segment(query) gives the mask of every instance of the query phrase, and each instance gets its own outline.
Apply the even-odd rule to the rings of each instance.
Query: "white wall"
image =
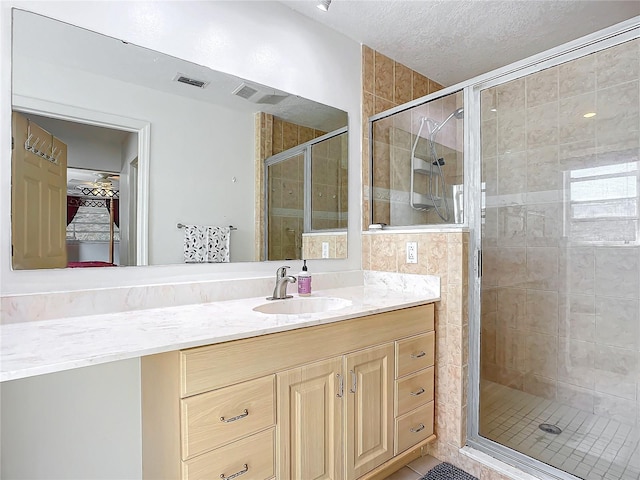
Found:
[[[136,224],[131,224],[131,219],[136,219],[137,173],[137,165],[138,151],[138,134],[131,133],[124,139],[122,150],[122,167],[120,171],[120,186],[121,192],[128,192],[121,198],[120,205],[120,233],[119,256],[120,261],[119,265],[136,265]]]
[[[73,480],[105,479],[120,480],[141,478],[140,361],[134,359],[2,383],[0,392],[2,425],[1,438],[0,477],[6,480],[20,479]]]
[[[215,69],[229,73],[347,111],[353,131],[360,130],[360,90],[361,68],[360,45],[340,34],[296,13],[278,2],[235,2],[231,1],[189,2],[38,2],[5,0],[0,3],[0,49],[2,62],[0,66],[0,125],[3,135],[0,140],[1,159],[8,161],[10,149],[11,8],[16,7],[42,14]],[[89,272],[71,272],[67,270],[37,271],[10,271],[10,169],[0,169],[0,286],[2,294],[50,291],[54,289],[77,290],[112,286],[170,282],[177,276],[191,276],[195,270],[192,265],[127,269],[126,273],[113,269],[97,278]],[[359,134],[351,134],[349,140],[350,175],[349,180],[349,258],[345,260],[326,260],[321,263],[324,271],[336,271],[361,268],[361,140]],[[273,273],[278,265],[269,262],[247,266],[240,264],[216,264],[197,269],[199,276],[208,272],[253,271],[264,275]]]
[[[13,272],[10,267],[10,170],[7,166],[10,158],[10,52],[10,7],[16,6],[125,40],[345,110],[348,114],[353,133],[349,139],[349,260],[324,260],[321,268],[326,271],[360,268],[361,183],[360,106],[360,46],[355,42],[298,14],[278,2],[26,2],[4,1],[0,4],[0,152],[4,168],[0,168],[0,292],[5,294],[14,292],[76,290],[112,286],[170,282],[175,278],[193,274],[190,265],[120,269],[105,269],[98,278],[90,272],[57,271]],[[140,479],[141,456],[139,368],[137,363],[124,362],[70,372],[69,382],[58,374],[2,384],[2,432],[3,468],[16,468],[2,478],[48,479],[52,478],[115,479]],[[267,276],[275,271],[275,263],[247,265],[239,264],[201,266],[196,272],[245,271]],[[12,420],[26,418],[43,410],[40,422],[23,424]],[[61,435],[59,427],[68,426],[73,436]],[[49,410],[46,396],[54,399]]]
[[[14,74],[13,93],[25,96],[146,121],[150,123],[151,133],[149,176],[149,265],[157,265],[183,263],[183,231],[176,228],[176,223],[214,225],[234,225],[239,229],[233,232],[231,240],[231,261],[252,261],[254,252],[254,143],[254,120],[253,115],[123,82],[77,70],[37,61],[31,58],[14,58],[13,68]],[[120,171],[121,145],[114,149],[113,171]],[[90,157],[90,148],[79,153]],[[100,94],[88,94],[87,88]],[[34,69],[42,74],[31,75]],[[234,184],[231,180],[232,176],[238,180]]]

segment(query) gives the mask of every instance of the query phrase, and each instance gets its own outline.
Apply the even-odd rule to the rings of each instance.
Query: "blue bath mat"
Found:
[[[460,469],[449,463],[445,462],[437,465],[428,472],[421,480],[478,480],[478,478]]]

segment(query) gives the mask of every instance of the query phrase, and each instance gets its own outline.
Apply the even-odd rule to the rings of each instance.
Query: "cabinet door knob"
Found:
[[[411,358],[413,358],[414,359],[423,357],[427,354],[423,351],[420,352],[416,354],[415,353],[411,354]]]
[[[421,387],[420,389],[415,392],[410,392],[410,395],[413,396],[418,396],[424,393],[425,393],[425,389]]]
[[[409,430],[413,433],[417,433],[424,429],[425,427],[425,425],[421,423],[420,423],[418,427],[414,428],[412,428]]]
[[[240,476],[248,472],[249,469],[248,464],[243,464],[243,469],[229,476],[225,476],[225,474],[224,473],[219,476],[223,480],[230,480]]]
[[[236,421],[246,417],[250,414],[246,408],[241,414],[227,419],[223,416],[224,417],[220,417],[220,421],[226,423],[228,423]],[[230,478],[232,477],[227,477]]]

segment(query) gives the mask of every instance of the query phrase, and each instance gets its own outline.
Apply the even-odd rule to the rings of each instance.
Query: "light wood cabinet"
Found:
[[[143,479],[249,478],[255,480],[276,478],[280,480],[321,479],[350,480],[389,470],[395,462],[404,461],[409,453],[415,458],[416,448],[433,439],[433,405],[434,305],[425,305],[350,320],[207,346],[143,357],[142,363]]]
[[[318,479],[342,479],[343,460],[342,423],[343,415],[344,377],[342,373],[342,357],[336,357],[331,359],[285,371],[277,375],[278,422],[278,456],[278,476],[279,480]]]
[[[390,343],[347,355],[345,359],[346,372],[348,372],[346,443],[347,478],[357,478],[393,457],[393,418],[394,345]]]

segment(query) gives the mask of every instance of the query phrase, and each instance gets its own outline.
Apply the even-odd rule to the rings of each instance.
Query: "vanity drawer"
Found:
[[[432,401],[400,417],[395,420],[395,454],[398,454],[433,435],[434,417],[434,402]]]
[[[397,341],[396,342],[396,379],[403,376],[434,365],[435,353],[435,333],[434,331]]]
[[[395,400],[396,410],[395,415],[400,416],[434,399],[434,366],[395,381]]]
[[[181,400],[182,458],[186,460],[221,445],[229,443],[275,424],[275,376],[269,376],[198,395]]]
[[[182,462],[182,480],[206,480],[226,478],[230,477],[237,473],[246,471],[236,477],[254,480],[263,480],[272,478],[275,474],[274,455],[274,443],[275,430],[273,428],[240,440],[187,461]]]

